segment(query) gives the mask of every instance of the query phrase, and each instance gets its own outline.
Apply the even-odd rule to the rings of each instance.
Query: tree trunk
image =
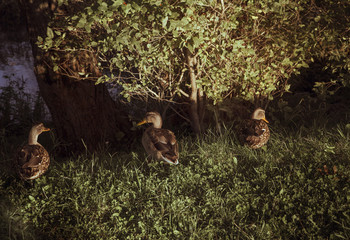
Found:
[[[195,58],[191,52],[187,49],[185,50],[187,63],[189,71],[189,75],[191,84],[190,105],[190,114],[191,124],[192,128],[197,135],[198,135],[202,132],[201,125],[201,118],[199,112],[201,107],[202,93],[197,87],[195,71]]]
[[[117,147],[121,140],[125,140],[125,135],[132,126],[125,113],[118,109],[116,104],[110,96],[107,89],[104,85],[95,85],[93,81],[82,80],[78,81],[69,76],[65,76],[53,71],[50,65],[50,52],[43,52],[36,44],[38,36],[46,37],[47,26],[53,14],[57,9],[57,1],[44,0],[20,0],[23,11],[26,16],[28,31],[34,57],[35,72],[40,92],[50,111],[59,138],[68,143],[69,150],[82,150],[85,146],[91,151],[96,150],[99,146],[107,141]],[[85,66],[96,63],[96,56],[90,56],[86,58],[78,58],[79,64]],[[99,70],[93,72],[98,78]]]
[[[199,100],[198,108],[199,122],[201,127],[201,131],[203,131],[204,127],[205,107],[206,109],[205,102],[205,97],[203,91],[203,89],[199,88],[198,91],[198,102]]]

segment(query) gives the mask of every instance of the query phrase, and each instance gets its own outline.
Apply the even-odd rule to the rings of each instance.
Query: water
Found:
[[[1,44],[0,49],[0,87],[8,86],[10,81],[22,80],[25,82],[24,91],[30,94],[37,95],[38,87],[35,74],[34,73],[34,62],[30,43],[26,41],[19,41],[21,42],[14,41],[10,41],[3,37],[0,37]]]
[[[41,99],[41,114],[38,115],[38,105],[35,105],[38,101],[39,90],[35,74],[34,73],[34,61],[30,44],[24,36],[19,40],[13,37],[13,33],[5,34],[0,32],[0,91],[1,103],[3,108],[0,113],[0,118],[8,120],[2,121],[1,122],[6,125],[16,123],[20,123],[26,119],[31,119],[34,121],[51,121],[51,116],[47,107]],[[25,31],[21,31],[17,35],[25,35]],[[9,100],[11,106],[10,108],[6,105]],[[34,117],[34,109],[36,109],[36,114]]]

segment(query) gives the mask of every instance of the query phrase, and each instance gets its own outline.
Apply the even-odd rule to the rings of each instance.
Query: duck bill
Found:
[[[45,127],[43,130],[43,132],[50,131],[52,129],[48,128]]]
[[[268,119],[267,121],[266,118],[261,119],[267,123],[269,123]]]
[[[137,126],[143,125],[144,124],[148,122],[145,120],[142,121],[138,123],[137,122]]]

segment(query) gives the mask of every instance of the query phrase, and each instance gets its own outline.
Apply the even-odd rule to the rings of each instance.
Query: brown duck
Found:
[[[175,165],[179,164],[179,157],[178,144],[175,136],[173,132],[166,129],[162,129],[162,118],[158,112],[147,112],[144,120],[138,123],[137,126],[147,123],[153,124],[144,131],[142,138],[142,143],[147,153],[153,158],[158,160],[162,160],[170,164]]]
[[[257,108],[253,113],[251,119],[246,120],[240,130],[240,134],[239,138],[242,143],[253,149],[256,149],[261,147],[265,145],[268,141],[270,136],[270,132],[267,123],[270,123],[266,120],[265,116],[265,112],[262,108]]]
[[[44,147],[38,142],[38,137],[41,133],[45,131],[49,131],[50,129],[45,127],[42,122],[41,124],[34,125],[31,129],[29,134],[28,143],[19,149],[15,157],[15,163],[17,172],[22,179],[27,180],[31,180],[35,179],[39,177],[47,171],[50,163],[50,158],[48,153]]]

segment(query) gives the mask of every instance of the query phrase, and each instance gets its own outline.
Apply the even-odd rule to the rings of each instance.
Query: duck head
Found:
[[[155,129],[156,128],[161,128],[162,126],[162,119],[159,113],[157,112],[147,112],[143,120],[137,124],[137,126],[144,125],[142,124],[148,123],[152,123]]]
[[[262,120],[266,122],[266,123],[270,123],[266,120],[265,115],[265,110],[261,109],[263,108],[258,108],[253,112],[252,117],[252,119],[255,120]]]
[[[29,135],[28,144],[31,145],[36,145],[38,144],[37,139],[38,141],[38,136],[43,132],[52,130],[49,128],[45,127],[43,123],[40,123],[35,125],[31,128]]]

